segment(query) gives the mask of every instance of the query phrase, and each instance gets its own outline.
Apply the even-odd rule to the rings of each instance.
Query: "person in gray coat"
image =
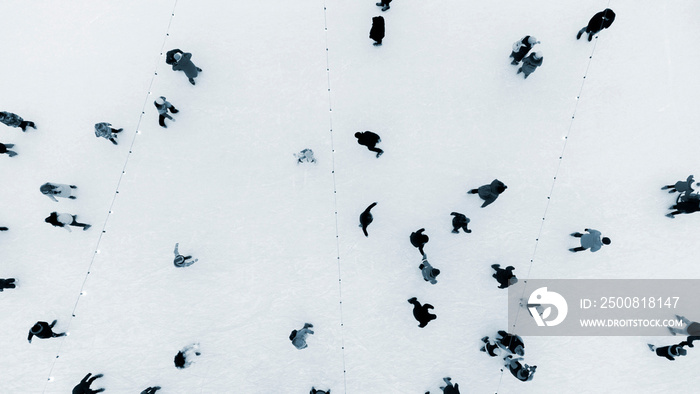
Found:
[[[174,56],[175,63],[171,66],[174,71],[183,71],[186,75],[192,85],[195,85],[195,79],[197,77],[199,72],[202,72],[202,69],[194,65],[195,64],[191,61],[192,53],[175,53]]]
[[[422,263],[418,266],[421,270],[424,280],[429,282],[432,284],[437,284],[436,277],[440,274],[440,270],[433,268],[427,259],[427,255],[423,254]]]
[[[169,102],[168,102],[164,96],[161,96],[153,102],[159,114],[159,125],[164,128],[167,128],[165,121],[166,118],[173,120],[172,116],[168,114],[168,110],[169,111],[174,114],[180,112]]]
[[[178,249],[179,247],[179,243],[176,243],[174,251],[175,256],[174,260],[173,264],[174,262],[175,267],[187,267],[197,262],[198,260],[199,259],[189,260],[193,257],[191,256],[184,256],[180,254]]]
[[[67,198],[72,199],[76,199],[76,197],[72,195],[72,190],[78,187],[74,185],[59,184],[55,184],[48,182],[40,186],[40,192],[56,202],[58,202],[57,197]]]
[[[313,327],[313,325],[309,323],[305,323],[303,328],[299,330],[293,330],[289,337],[295,347],[300,350],[304,349],[308,346],[306,342],[306,338],[309,334],[313,335],[315,332],[309,329]]]
[[[13,148],[14,146],[14,144],[6,144],[0,143],[0,154],[7,154],[11,157],[13,157],[17,155],[17,153],[13,151],[8,149],[9,148]]]
[[[590,248],[591,252],[595,252],[599,250],[604,245],[609,245],[611,242],[610,238],[604,237],[601,240],[601,232],[593,229],[584,229],[589,234],[584,234],[577,232],[571,234],[572,237],[580,238],[581,246],[579,247],[569,249],[570,251],[575,252],[583,251]]]
[[[663,190],[669,189],[668,193],[680,192],[681,193],[691,193],[695,190],[693,188],[693,184],[695,181],[693,175],[689,175],[685,181],[679,181],[672,185],[666,185],[661,188]]]
[[[96,137],[101,137],[107,139],[113,143],[114,145],[118,145],[116,138],[117,138],[117,134],[124,130],[122,128],[116,129],[112,128],[110,123],[104,122],[94,124]]]
[[[482,208],[487,206],[494,202],[498,197],[501,194],[507,189],[507,186],[502,182],[495,178],[489,185],[483,185],[477,189],[473,189],[468,192],[470,194],[478,194],[479,196],[484,202],[481,207]]]
[[[0,114],[0,122],[10,127],[17,127],[21,128],[23,132],[26,132],[26,128],[29,127],[36,129],[35,123],[31,121],[26,121],[19,116],[13,113],[2,111]]]
[[[540,51],[536,51],[531,54],[523,59],[523,64],[518,70],[516,74],[523,73],[525,79],[532,73],[534,72],[536,68],[542,65],[543,61],[543,57]]]

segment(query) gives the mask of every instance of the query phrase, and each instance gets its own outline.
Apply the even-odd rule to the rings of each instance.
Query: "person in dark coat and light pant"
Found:
[[[197,77],[199,72],[202,72],[202,69],[194,65],[195,64],[191,61],[192,53],[175,53],[173,56],[175,62],[172,66],[173,71],[183,71],[186,75],[192,85],[195,85],[195,79]]]
[[[529,36],[525,36],[520,40],[514,43],[512,49],[510,57],[513,58],[512,65],[517,65],[527,54],[533,46],[540,43],[540,41],[537,41],[535,37]]]
[[[385,35],[385,22],[383,16],[377,16],[372,18],[372,26],[368,37],[375,41],[373,45],[377,46],[382,45],[382,41]]]
[[[529,75],[535,71],[537,67],[541,66],[543,62],[543,57],[541,52],[536,51],[531,54],[523,59],[523,64],[518,70],[516,74],[523,73],[524,75],[524,79],[527,79]]]
[[[68,213],[62,213],[52,212],[49,217],[45,218],[45,222],[52,224],[55,227],[60,227],[64,228],[70,232],[72,232],[69,226],[83,227],[83,231],[88,230],[92,225],[77,222],[77,215],[72,215]]]
[[[615,18],[615,13],[610,9],[608,8],[603,11],[596,13],[590,20],[587,26],[583,27],[577,34],[577,40],[581,38],[581,37],[584,32],[588,33],[588,42],[592,41],[593,35],[604,29],[609,28],[613,22]]]

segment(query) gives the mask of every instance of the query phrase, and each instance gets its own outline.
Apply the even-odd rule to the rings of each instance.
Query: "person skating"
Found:
[[[418,302],[416,297],[409,298],[407,302],[413,305],[413,315],[415,319],[419,322],[419,327],[424,328],[431,321],[438,317],[434,314],[430,313],[429,309],[435,309],[431,304],[427,304],[422,305]]]
[[[381,16],[376,16],[372,18],[372,26],[368,37],[375,41],[373,44],[374,46],[378,46],[382,45],[382,41],[385,35],[385,19]]]
[[[77,199],[72,194],[73,189],[77,189],[77,186],[73,185],[60,184],[56,184],[48,182],[40,186],[40,192],[56,202],[58,202],[57,197],[73,199]]]
[[[179,243],[176,243],[175,247],[174,252],[175,257],[173,263],[176,267],[187,267],[197,262],[198,260],[199,259],[189,260],[193,257],[191,256],[184,256],[180,254],[178,249],[179,247]]]
[[[107,139],[113,143],[114,145],[118,144],[116,139],[118,136],[117,134],[124,130],[122,128],[118,129],[112,128],[110,123],[105,122],[95,123],[95,134],[97,138],[101,137]]]
[[[446,377],[442,380],[447,384],[444,386],[439,388],[443,391],[443,394],[460,394],[459,388],[459,384],[453,384],[450,377]]]
[[[683,348],[682,344],[678,344],[667,346],[661,347],[657,347],[649,343],[648,345],[651,351],[655,352],[657,356],[666,358],[671,361],[675,361],[675,357],[685,356],[687,354],[687,350]]]
[[[77,222],[77,215],[72,215],[68,213],[62,213],[52,212],[49,217],[45,218],[45,222],[52,224],[55,227],[59,227],[64,228],[70,232],[72,232],[69,226],[83,227],[83,231],[88,230],[92,225]]]
[[[58,321],[54,320],[51,324],[47,323],[48,322],[39,321],[32,326],[29,331],[28,338],[28,342],[31,343],[33,337],[35,336],[42,339],[47,339],[57,337],[61,337],[66,335],[66,333],[53,333],[52,329]]]
[[[0,231],[7,231],[9,230],[8,227],[3,227],[5,226],[1,227],[0,226]]]
[[[423,254],[422,263],[418,266],[421,270],[424,280],[430,282],[432,285],[437,283],[436,277],[440,274],[440,270],[433,268],[427,259],[427,255]]]
[[[686,340],[679,343],[678,345],[681,346],[687,346],[691,348],[693,348],[694,347],[693,342],[697,340],[700,340],[700,336],[696,335],[697,336],[687,336]]]
[[[16,288],[15,282],[15,278],[8,278],[6,279],[0,279],[0,292],[4,291],[4,289],[12,289]]]
[[[370,131],[366,131],[364,132],[357,132],[353,135],[357,138],[359,144],[367,147],[371,151],[376,153],[376,157],[379,158],[383,154],[383,150],[375,147],[377,143],[381,142],[380,136]]]
[[[423,227],[415,232],[411,233],[410,238],[409,237],[411,243],[414,247],[418,248],[420,254],[425,255],[423,248],[429,241],[429,237],[425,234],[422,233],[426,230]]]
[[[450,215],[454,216],[452,220],[452,224],[453,228],[452,233],[459,233],[459,229],[463,229],[464,233],[470,233],[473,231],[467,228],[467,227],[471,220],[463,214],[456,212],[451,212]]]
[[[2,111],[0,114],[0,122],[10,127],[14,127],[15,128],[19,127],[24,132],[26,132],[26,128],[29,127],[36,129],[35,123],[31,121],[26,121],[19,116],[13,113]]]
[[[496,341],[512,354],[515,354],[519,356],[524,356],[524,343],[521,337],[517,335],[508,333],[502,330],[498,330],[498,335],[499,335],[496,339]]]
[[[149,387],[143,390],[140,394],[156,394],[157,391],[161,389],[161,387],[159,386],[151,386],[153,387]]]
[[[523,64],[518,70],[516,74],[524,73],[524,79],[527,79],[529,75],[535,71],[537,67],[541,66],[543,62],[543,55],[538,51],[532,53],[523,59]]]
[[[164,128],[167,128],[167,125],[164,123],[166,118],[176,121],[172,117],[172,116],[168,114],[168,110],[169,111],[174,114],[180,112],[169,102],[168,102],[164,96],[161,96],[153,102],[159,114],[159,125]]]
[[[331,389],[325,390],[318,390],[314,388],[316,387],[312,387],[312,388],[309,394],[331,394]]]
[[[392,0],[381,0],[380,2],[376,3],[376,7],[377,6],[383,7],[381,9],[381,11],[386,11],[391,8],[390,7],[389,3],[390,4]]]
[[[502,182],[495,178],[490,184],[481,186],[477,189],[472,189],[467,193],[472,194],[478,194],[479,196],[485,202],[480,206],[483,208],[489,205],[495,201],[501,193],[502,194],[508,187]]]
[[[693,184],[695,181],[693,175],[689,175],[685,181],[679,181],[672,185],[666,185],[661,188],[663,190],[671,189],[667,193],[681,192],[679,193],[691,193],[695,190],[693,188]]]
[[[677,319],[682,321],[685,325],[684,329],[680,329],[672,327],[668,327],[668,328],[672,335],[682,334],[683,335],[696,336],[700,336],[700,323],[691,321],[683,316],[675,315]]]
[[[512,51],[509,57],[513,59],[511,63],[513,65],[518,65],[520,61],[524,58],[533,46],[540,43],[540,41],[537,41],[535,37],[530,36],[526,36],[521,39],[513,44]]]
[[[519,357],[514,359],[512,355],[506,356],[505,362],[506,362],[505,366],[510,370],[511,374],[519,380],[524,382],[532,380],[536,371],[537,366],[530,366],[527,364],[521,364],[520,361],[524,359]]]
[[[88,373],[81,381],[81,382],[72,389],[72,394],[93,394],[101,392],[105,390],[104,388],[100,388],[95,390],[90,387],[93,382],[97,379],[103,377],[103,374],[98,374],[92,377],[91,378],[92,373]]]
[[[373,202],[375,203],[370,204],[361,214],[359,218],[360,222],[360,226],[362,229],[365,236],[368,237],[367,227],[372,223],[373,219],[373,217],[370,211],[373,207],[377,205],[377,202]]]
[[[17,155],[17,152],[11,150],[8,148],[13,148],[14,146],[14,144],[8,144],[0,143],[0,154],[8,154],[9,157],[13,157]]]
[[[313,335],[315,332],[309,329],[313,327],[313,325],[309,323],[305,323],[303,328],[299,330],[293,330],[291,333],[289,338],[294,346],[299,350],[304,349],[309,346],[306,342],[306,338],[309,334]]]
[[[314,152],[310,149],[302,149],[298,154],[294,154],[294,155],[297,159],[297,164],[299,164],[305,162],[312,163],[316,163],[316,160],[314,156]]]
[[[669,209],[674,209],[676,210],[665,215],[670,218],[674,218],[675,215],[682,214],[689,214],[695,212],[700,211],[700,194],[694,193],[688,193],[686,192],[681,194],[677,197],[676,204],[670,207]]]
[[[190,366],[193,362],[193,358],[202,354],[199,351],[199,343],[193,343],[195,344],[188,345],[178,352],[174,358],[174,363],[177,369],[183,369]]]
[[[498,281],[500,289],[504,289],[518,282],[517,277],[513,273],[514,267],[509,266],[504,269],[500,268],[500,264],[494,264],[490,266],[496,271],[492,276],[494,278]]]
[[[195,78],[197,77],[199,72],[202,72],[202,69],[196,66],[191,60],[192,55],[191,53],[187,53],[177,52],[179,53],[174,53],[173,58],[175,62],[172,66],[173,71],[183,71],[188,78],[189,82],[193,85],[195,85]]]
[[[595,34],[602,30],[610,27],[613,22],[615,18],[615,13],[611,9],[607,8],[605,10],[597,13],[590,19],[588,25],[582,28],[577,34],[576,39],[580,39],[583,33],[588,33],[588,41],[590,42]]]
[[[571,234],[572,237],[580,238],[581,246],[579,247],[568,249],[572,252],[578,252],[583,251],[590,248],[590,252],[595,252],[599,250],[604,245],[609,245],[612,241],[607,237],[603,237],[601,240],[601,232],[593,229],[584,229],[589,234],[584,234],[577,232]]]

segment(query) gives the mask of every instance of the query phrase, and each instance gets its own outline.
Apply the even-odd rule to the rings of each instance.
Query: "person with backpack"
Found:
[[[504,365],[510,370],[511,374],[519,380],[524,382],[532,380],[536,371],[537,366],[530,366],[527,364],[521,364],[520,361],[524,359],[520,357],[516,358],[509,354],[505,359],[506,364]]]
[[[369,151],[376,152],[376,157],[379,158],[383,154],[383,150],[375,147],[377,143],[381,142],[380,136],[370,131],[366,131],[364,132],[357,132],[353,135],[357,138],[359,144],[367,147]]]
[[[10,127],[14,127],[15,128],[19,127],[24,132],[26,132],[26,128],[29,127],[36,129],[35,123],[31,121],[26,121],[19,116],[13,113],[2,111],[0,114],[0,122]]]
[[[76,197],[72,195],[72,191],[78,187],[74,185],[58,184],[48,182],[40,186],[40,192],[48,197],[55,202],[58,202],[57,197],[73,199],[76,199]]]
[[[77,222],[77,215],[72,215],[68,213],[62,213],[52,212],[49,217],[45,218],[45,222],[51,224],[55,227],[59,227],[64,228],[70,232],[72,232],[69,226],[83,227],[83,231],[88,230],[92,225]]]
[[[167,128],[167,125],[165,123],[165,119],[167,118],[174,121],[171,115],[168,114],[168,110],[169,111],[174,114],[180,112],[169,102],[168,102],[164,96],[161,96],[153,102],[159,114],[159,125],[164,128]]]

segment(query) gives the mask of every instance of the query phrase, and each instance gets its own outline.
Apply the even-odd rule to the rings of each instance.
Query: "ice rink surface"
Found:
[[[470,3],[448,0],[437,3],[397,0],[384,14],[373,2],[309,1],[226,2],[181,0],[60,2],[7,0],[3,4],[3,91],[0,108],[36,122],[37,131],[0,127],[0,143],[14,143],[18,157],[0,156],[0,225],[11,229],[0,234],[0,278],[17,277],[18,288],[0,293],[1,389],[9,393],[67,393],[88,372],[105,374],[92,385],[113,393],[134,393],[158,384],[164,393],[307,393],[312,386],[340,393],[435,393],[447,375],[466,393],[660,393],[676,382],[692,383],[700,358],[696,350],[673,362],[654,356],[645,344],[668,345],[679,341],[670,337],[525,337],[527,363],[539,366],[534,381],[523,383],[500,371],[499,361],[479,352],[480,338],[507,327],[507,295],[491,277],[491,264],[514,265],[519,278],[700,278],[694,252],[700,215],[664,216],[675,197],[658,189],[700,171],[697,96],[700,80],[697,76],[700,4],[694,1],[587,3],[568,1]],[[511,44],[526,34],[537,36],[544,63],[525,81],[508,62]],[[194,86],[164,63],[164,52],[175,47],[192,53],[194,63],[203,69]],[[442,271],[435,286],[420,276],[420,256],[408,241],[409,233],[423,227],[431,238],[425,249],[431,263]],[[568,233],[595,227],[614,242],[595,254],[568,252],[576,243]],[[591,42],[574,37],[593,14],[608,7],[617,12],[615,23]],[[94,226],[86,232],[51,227],[42,220],[52,211],[69,212]],[[26,343],[27,331],[37,320],[53,321],[70,336]],[[480,198],[465,193],[496,178],[509,186],[494,204],[482,209]],[[45,181],[78,185],[77,200],[50,201],[37,190]],[[199,341],[203,354],[189,369],[177,370],[172,361],[179,348]],[[438,319],[418,329],[407,298],[434,304]],[[159,127],[153,100],[162,94],[180,110],[166,130]],[[378,132],[385,155],[378,159],[355,141],[355,131]],[[315,325],[307,350],[295,350],[287,336],[308,321]],[[375,48],[367,36],[373,15],[386,17],[385,44]],[[93,126],[102,121],[123,129],[117,146],[94,136]],[[452,210],[471,217],[472,234],[450,234]],[[184,270],[172,266],[174,243],[200,261]],[[357,226],[359,213],[376,200],[368,239]],[[318,163],[297,165],[292,153],[313,148]],[[677,311],[699,321],[699,311]]]

